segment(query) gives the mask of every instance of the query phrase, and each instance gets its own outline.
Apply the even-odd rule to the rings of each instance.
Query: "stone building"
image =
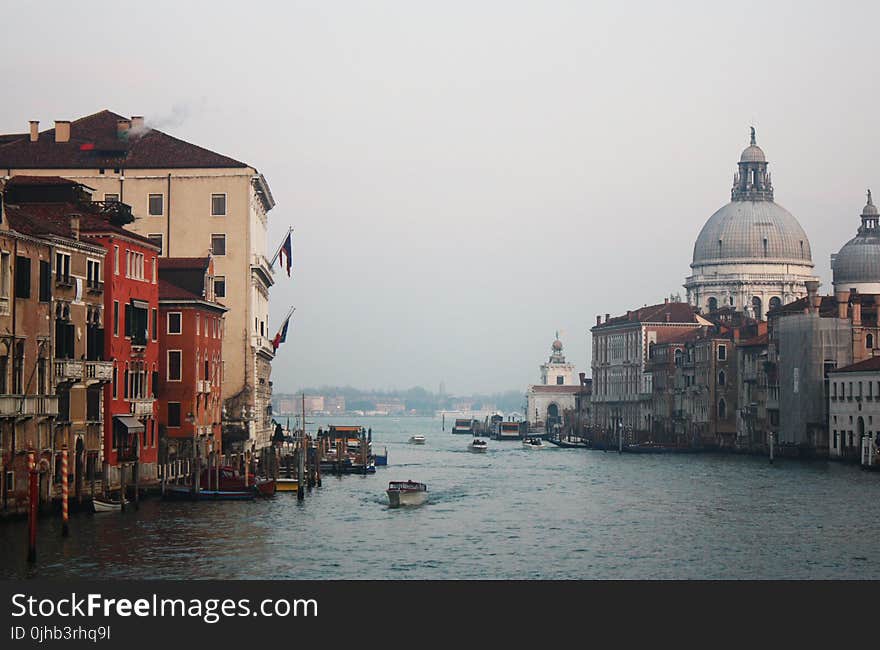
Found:
[[[875,356],[854,364],[834,370],[829,373],[829,453],[830,457],[858,461],[867,466],[877,466],[880,462],[880,384],[880,356]]]
[[[548,360],[540,366],[541,383],[529,386],[526,396],[526,409],[525,418],[530,428],[535,431],[544,430],[550,432],[564,425],[564,411],[576,412],[576,396],[581,389],[581,383],[575,374],[575,365],[567,362],[563,350],[563,345],[557,336],[551,346],[551,354]]]
[[[218,299],[231,298],[224,341],[223,430],[230,452],[245,446],[268,446],[272,433],[271,388],[272,337],[275,330],[269,326],[269,291],[274,282],[274,273],[266,257],[268,213],[276,205],[264,176],[250,165],[181,140],[149,126],[141,116],[125,117],[106,110],[72,121],[57,121],[54,128],[40,132],[38,122],[31,122],[29,133],[0,137],[0,165],[8,175],[56,175],[75,180],[93,188],[96,201],[122,201],[131,206],[134,221],[127,228],[153,241],[163,256],[203,257],[211,253],[215,267],[215,283]]]
[[[592,402],[594,426],[607,430],[622,426],[634,432],[652,431],[653,427],[651,374],[645,372],[652,347],[678,336],[685,331],[712,324],[697,314],[695,307],[685,303],[667,301],[662,304],[652,305],[629,311],[624,315],[612,318],[606,313],[604,320],[597,315],[596,325],[592,328]]]
[[[765,153],[756,143],[752,128],[751,143],[742,153],[734,179],[730,202],[714,213],[704,225],[695,242],[691,276],[685,280],[688,302],[706,313],[722,307],[730,307],[764,320],[768,311],[806,295],[805,282],[814,279],[809,240],[795,217],[774,201],[774,193]]]

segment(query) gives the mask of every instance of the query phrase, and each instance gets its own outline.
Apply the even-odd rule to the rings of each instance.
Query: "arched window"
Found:
[[[718,418],[722,420],[726,418],[726,401],[722,398],[718,404]]]
[[[866,336],[866,348],[871,349],[873,349],[874,345],[874,339],[873,334],[869,333]]]
[[[782,303],[780,297],[772,297],[769,302],[769,310],[772,311],[781,307]]]
[[[720,371],[718,375],[718,385],[723,387],[726,383],[726,375],[724,371]]]
[[[648,355],[649,359],[653,359],[654,357],[654,342],[650,342],[649,344]]]
[[[752,298],[752,306],[756,319],[762,320],[764,316],[762,309],[762,303],[761,298],[756,296]]]
[[[674,353],[674,362],[676,366],[680,366],[682,362],[682,350],[680,349],[676,349]]]
[[[718,307],[718,302],[716,298],[712,297],[708,299],[707,308],[709,312],[716,311]]]

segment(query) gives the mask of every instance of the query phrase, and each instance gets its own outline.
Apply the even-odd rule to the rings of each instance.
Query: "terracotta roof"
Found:
[[[0,134],[0,146],[18,140],[29,137],[29,133],[25,133],[21,134]]]
[[[686,303],[670,302],[643,307],[623,315],[608,319],[607,321],[593,327],[594,330],[623,324],[630,322],[639,323],[698,323],[694,307]]]
[[[769,333],[765,332],[765,333],[759,335],[748,339],[742,340],[738,343],[738,347],[744,347],[761,346],[769,344]]]
[[[159,278],[158,284],[159,298],[160,301],[167,300],[205,300],[202,296],[192,292],[182,287],[180,287],[166,280]]]
[[[693,341],[701,337],[703,334],[702,328],[692,328],[690,329],[683,329],[669,330],[657,332],[657,336],[656,345],[682,343]]]
[[[880,371],[880,357],[876,356],[857,363],[831,371],[831,373],[843,373],[869,371]]]
[[[204,271],[208,268],[210,261],[210,257],[164,257],[159,259],[159,270],[197,270]]]
[[[5,211],[11,228],[22,234],[38,237],[54,235],[66,238],[73,238],[73,233],[70,227],[70,215],[78,215],[80,219],[80,232],[96,234],[105,233],[124,236],[137,242],[159,249],[149,239],[111,223],[102,215],[90,212],[87,204],[61,203],[30,203],[19,205],[5,205]]]
[[[35,186],[68,186],[79,185],[91,190],[95,189],[88,186],[69,179],[58,176],[43,176],[21,175],[17,175],[9,178],[6,182],[6,187]]]
[[[62,143],[55,143],[55,128],[43,131],[36,142],[31,142],[29,137],[18,138],[16,134],[0,135],[0,167],[14,169],[86,168],[90,169],[123,167],[128,169],[249,167],[247,164],[171,136],[157,129],[148,128],[128,131],[122,138],[117,135],[117,122],[128,118],[106,110],[70,122],[70,141]]]

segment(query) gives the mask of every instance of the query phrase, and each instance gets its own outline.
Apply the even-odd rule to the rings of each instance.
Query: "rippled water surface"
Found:
[[[374,446],[389,448],[389,465],[368,476],[324,476],[323,484],[299,503],[294,493],[247,503],[178,503],[144,500],[138,512],[72,516],[70,538],[61,540],[58,520],[41,520],[37,567],[26,567],[26,523],[0,523],[0,577],[62,577],[328,579],[394,578],[398,579],[785,578],[880,578],[880,475],[838,464],[779,461],[772,466],[762,458],[707,455],[635,455],[568,449],[525,450],[519,443],[490,441],[486,455],[467,452],[468,437],[442,432],[440,418],[323,418],[316,424],[349,423],[372,427]],[[429,490],[429,502],[417,508],[389,509],[384,491],[389,480],[425,481]],[[428,438],[425,446],[408,445],[409,436],[420,432]]]

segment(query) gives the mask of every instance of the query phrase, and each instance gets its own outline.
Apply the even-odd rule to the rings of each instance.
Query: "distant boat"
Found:
[[[298,479],[294,477],[292,478],[280,477],[275,479],[276,483],[276,491],[281,492],[285,492],[292,491],[294,492],[298,490]]]
[[[475,438],[468,446],[469,451],[476,453],[484,453],[488,450],[488,445],[486,441],[478,438]]]
[[[427,488],[425,484],[412,481],[391,481],[386,492],[389,499],[389,505],[392,507],[422,505],[427,499]]]
[[[410,437],[409,442],[412,444],[424,445],[426,441],[425,435],[414,435]]]
[[[525,438],[522,443],[524,448],[529,449],[538,450],[546,448],[541,438],[533,437]]]
[[[92,502],[93,512],[97,513],[114,512],[120,512],[122,508],[123,503],[128,503],[128,501],[116,501],[97,498],[93,498]]]

